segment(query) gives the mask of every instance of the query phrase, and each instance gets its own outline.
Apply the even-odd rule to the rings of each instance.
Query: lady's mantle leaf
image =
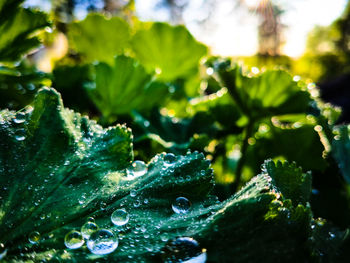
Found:
[[[308,92],[302,90],[287,72],[280,70],[269,70],[255,77],[250,77],[243,75],[240,68],[236,66],[231,67],[227,65],[224,67],[219,69],[218,73],[223,84],[227,87],[229,92],[235,101],[244,113],[254,118],[259,118],[287,114],[303,113],[309,108],[310,96]]]
[[[109,117],[113,114],[125,114],[129,113],[133,110],[143,110],[152,108],[155,105],[160,103],[158,98],[164,98],[169,94],[167,85],[152,80],[152,75],[147,73],[143,66],[138,63],[135,59],[121,55],[116,57],[115,57],[113,66],[111,66],[106,63],[99,63],[94,66],[95,71],[94,78],[94,82],[90,83],[86,85],[89,94],[92,100],[105,117]]]
[[[310,236],[311,211],[307,204],[309,193],[309,175],[305,175],[293,165],[281,165],[268,161],[262,174],[255,177],[239,192],[228,200],[221,203],[214,197],[209,195],[213,182],[212,170],[202,154],[194,153],[179,156],[160,154],[153,158],[139,176],[125,171],[132,159],[131,130],[120,125],[105,130],[92,121],[63,107],[59,94],[52,89],[43,89],[37,94],[33,111],[29,108],[17,113],[5,110],[0,113],[0,223],[0,242],[5,248],[7,255],[1,254],[5,262],[37,262],[41,261],[78,262],[94,261],[103,262],[156,262],[167,257],[175,256],[163,253],[168,240],[178,237],[194,237],[206,251],[207,262],[278,262],[282,257],[284,262],[308,262],[310,257],[307,241]],[[93,255],[85,246],[77,249],[67,249],[64,244],[64,236],[73,229],[80,230],[89,217],[93,217],[100,228],[110,229],[119,240],[118,249],[106,255]],[[130,219],[123,227],[112,224],[111,214],[118,209],[125,209]],[[177,214],[172,206],[178,197],[186,197],[190,202],[184,213]],[[288,176],[293,176],[297,183],[290,184]]]
[[[124,49],[128,47],[128,43],[130,36],[130,29],[128,24],[122,19],[118,17],[113,17],[109,19],[99,14],[90,14],[82,21],[76,22],[69,25],[68,32],[69,42],[72,48],[80,54],[81,54],[84,59],[89,62],[98,61],[113,63],[113,58],[115,55],[123,53]],[[98,31],[98,37],[95,36]]]
[[[19,7],[22,1],[20,0],[0,0],[0,61],[13,61],[19,59],[21,55],[38,46],[40,42],[37,37],[32,36],[37,30],[49,25],[46,15],[41,12]]]
[[[339,135],[334,139],[332,147],[332,151],[333,155],[337,162],[343,176],[347,183],[350,184],[350,137],[349,126],[340,126],[339,129]]]
[[[149,28],[140,30],[136,32],[131,41],[131,45],[137,57],[141,62],[145,66],[152,71],[156,69],[161,79],[169,81],[178,78],[183,78],[197,72],[199,61],[207,52],[206,46],[197,42],[184,26],[171,26],[165,23],[156,22]]]

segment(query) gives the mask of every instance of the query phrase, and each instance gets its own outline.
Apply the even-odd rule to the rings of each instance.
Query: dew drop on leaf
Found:
[[[134,161],[130,167],[128,168],[127,169],[127,177],[130,179],[135,179],[133,178],[141,176],[145,174],[146,174],[148,169],[147,170],[147,165],[142,161]]]
[[[179,262],[188,263],[203,263],[206,261],[207,257],[206,253],[206,249],[202,249],[199,245],[197,241],[192,238],[188,237],[181,237],[171,240],[169,240],[161,252],[161,256],[164,262],[173,263]]]
[[[76,249],[81,247],[84,243],[84,239],[81,233],[75,230],[73,230],[66,234],[66,235],[64,239],[65,246],[70,249]]]
[[[25,122],[26,115],[24,115],[26,114],[22,112],[18,112],[16,115],[16,117],[12,120],[16,123],[19,124]]]
[[[137,191],[133,190],[130,191],[130,196],[133,197],[135,197],[137,195]]]
[[[165,232],[160,235],[160,239],[165,242],[166,241],[168,241],[169,237],[168,233]]]
[[[26,131],[24,129],[20,129],[16,131],[15,134],[15,139],[18,141],[24,141],[26,139],[25,134],[26,136]]]
[[[6,256],[7,252],[7,250],[4,244],[2,243],[0,243],[0,261],[2,259]]]
[[[171,153],[167,153],[164,157],[164,159],[163,159],[166,166],[170,166],[170,165],[174,164],[175,160],[176,162],[176,157],[175,155]]]
[[[118,226],[121,226],[126,224],[129,220],[129,215],[125,209],[118,209],[112,213],[111,218],[112,223]]]
[[[89,221],[85,223],[81,228],[81,233],[83,237],[83,238],[88,239],[91,235],[91,234],[97,230],[98,230],[98,226],[93,222],[91,221]]]
[[[40,239],[40,233],[36,231],[35,231],[31,233],[30,232],[28,239],[31,244],[37,244]]]
[[[187,198],[183,197],[178,197],[172,205],[172,208],[175,213],[179,214],[183,214],[187,213],[190,209],[191,207],[191,203]]]
[[[94,254],[101,255],[112,253],[118,246],[118,239],[113,233],[113,232],[107,229],[101,229],[92,233],[90,237],[87,241],[87,246],[90,251]]]

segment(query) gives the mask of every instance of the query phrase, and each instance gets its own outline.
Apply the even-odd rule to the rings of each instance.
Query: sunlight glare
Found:
[[[261,1],[262,0],[245,0],[246,5],[250,8],[257,8],[259,5]]]

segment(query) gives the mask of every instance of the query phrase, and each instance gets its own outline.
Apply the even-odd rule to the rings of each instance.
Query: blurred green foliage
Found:
[[[19,109],[32,101],[33,96],[36,92],[37,88],[46,80],[45,75],[37,70],[34,65],[24,62],[19,63],[20,59],[35,48],[37,48],[41,43],[37,35],[38,30],[41,30],[50,25],[49,21],[47,20],[48,16],[44,13],[39,11],[21,7],[22,0],[1,0],[0,3],[0,108]]]
[[[83,62],[92,62],[97,61],[113,63],[113,55],[121,54],[128,45],[130,37],[130,29],[128,24],[122,19],[118,17],[113,17],[109,19],[99,14],[89,14],[83,21],[75,22],[68,25],[68,35],[70,47],[77,52]]]
[[[318,82],[331,79],[346,73],[350,73],[350,48],[349,44],[350,32],[350,3],[348,3],[344,11],[343,15],[328,26],[316,26],[309,34],[306,46],[306,52],[301,58],[297,60],[294,69],[295,73],[312,79],[313,81]]]

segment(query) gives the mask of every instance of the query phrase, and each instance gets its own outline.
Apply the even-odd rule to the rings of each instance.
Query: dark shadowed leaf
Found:
[[[33,36],[36,31],[49,25],[46,14],[38,11],[19,7],[19,5],[24,1],[20,0],[0,0],[0,61],[12,61],[17,60],[24,54],[39,45],[40,43],[37,37]]]
[[[13,68],[3,67],[0,66],[0,109],[8,108],[12,110],[19,110],[21,109],[33,101],[34,96],[39,88],[43,86],[48,79],[48,75],[36,70],[31,67],[27,67],[22,64],[18,66]]]
[[[340,126],[339,129],[339,135],[337,135],[333,141],[332,147],[332,151],[333,155],[337,162],[343,176],[347,183],[350,184],[350,139],[349,126]]]

